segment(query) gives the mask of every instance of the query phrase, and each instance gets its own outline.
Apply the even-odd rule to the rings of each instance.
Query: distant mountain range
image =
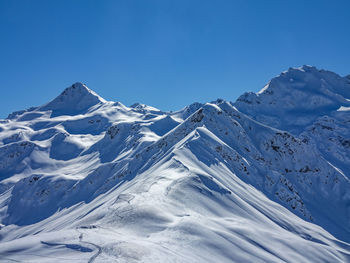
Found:
[[[6,120],[0,120],[0,262],[251,262],[350,262],[350,76],[342,77],[334,73],[309,66],[291,68],[272,79],[259,93],[244,93],[235,103],[219,99],[205,104],[195,103],[175,112],[166,112],[140,103],[128,107],[119,102],[106,101],[82,83],[75,83],[46,105],[11,113]]]

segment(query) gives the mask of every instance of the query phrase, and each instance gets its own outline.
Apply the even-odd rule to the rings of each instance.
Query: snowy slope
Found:
[[[270,81],[260,93],[245,93],[235,103],[219,100],[207,104],[195,103],[179,111],[170,113],[142,104],[135,104],[129,107],[117,102],[106,101],[81,83],[74,84],[52,101],[42,106],[14,113],[0,123],[0,262],[250,262],[350,262],[350,80],[329,72],[306,66],[290,69]]]

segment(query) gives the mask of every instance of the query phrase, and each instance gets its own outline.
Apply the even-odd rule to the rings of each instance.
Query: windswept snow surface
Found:
[[[52,101],[42,106],[10,114],[8,118],[0,121],[0,262],[325,262],[350,262],[350,78],[308,66],[290,69],[270,81],[260,93],[245,93],[234,103],[222,100],[204,104],[195,103],[177,112],[164,112],[151,106],[136,104],[128,107],[118,102],[106,101],[81,83],[74,84]]]

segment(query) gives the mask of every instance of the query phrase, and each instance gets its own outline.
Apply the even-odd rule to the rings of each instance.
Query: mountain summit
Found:
[[[106,102],[83,84],[77,83],[68,88],[57,98],[43,106],[11,114],[7,120],[0,120],[0,261],[47,262],[53,259],[68,262],[314,262],[350,262],[350,100],[349,78],[308,66],[292,68],[273,79],[258,93],[245,93],[234,103],[220,99],[206,103],[194,103],[177,112],[165,112],[143,104],[136,104],[128,107],[120,103]]]
[[[350,107],[350,80],[346,77],[341,77],[335,73],[329,71],[321,70],[311,66],[304,66],[299,68],[291,68],[272,79],[259,93],[246,93],[239,97],[235,105],[239,110],[253,117],[257,120],[275,127],[290,130],[301,133],[305,127],[313,122],[320,116],[337,114],[336,112],[343,107]]]
[[[57,97],[53,100],[47,104],[38,109],[45,111],[46,110],[52,110],[57,113],[64,114],[72,115],[80,113],[80,112],[89,108],[97,104],[105,102],[105,100],[98,95],[93,91],[89,89],[86,85],[78,82],[67,88]]]

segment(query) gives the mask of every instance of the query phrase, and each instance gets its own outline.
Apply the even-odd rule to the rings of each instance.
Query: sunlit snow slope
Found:
[[[307,66],[292,68],[273,79],[258,93],[245,93],[235,103],[219,100],[205,104],[195,103],[177,112],[165,112],[139,103],[128,107],[118,102],[106,101],[81,83],[74,84],[52,101],[44,105],[13,113],[0,123],[0,262],[325,262],[350,262],[350,78]]]

